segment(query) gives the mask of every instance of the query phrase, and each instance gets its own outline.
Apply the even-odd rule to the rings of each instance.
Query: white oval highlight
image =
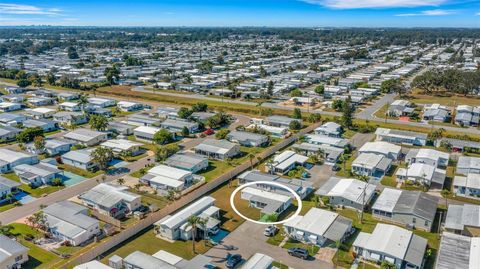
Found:
[[[302,201],[299,195],[295,191],[288,187],[280,183],[267,181],[254,181],[256,182],[251,182],[241,185],[234,190],[230,197],[230,202],[231,206],[235,213],[244,219],[251,222],[258,224],[267,225],[271,225],[282,224],[292,219],[300,214],[302,207]],[[235,206],[234,199],[235,195],[241,190],[246,187],[258,184],[264,184],[276,186],[282,188],[291,192],[297,201],[298,207],[294,214],[288,218],[284,220],[275,222],[264,222],[251,219],[245,216],[239,212]]]

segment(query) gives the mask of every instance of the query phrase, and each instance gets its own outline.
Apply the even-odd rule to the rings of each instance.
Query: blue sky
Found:
[[[12,1],[0,0],[0,25],[55,25],[78,26],[249,26],[332,27],[480,27],[480,0],[134,0],[84,0]]]

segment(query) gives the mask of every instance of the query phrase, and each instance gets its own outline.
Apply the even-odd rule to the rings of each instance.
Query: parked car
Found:
[[[295,247],[288,249],[288,254],[295,257],[301,258],[305,260],[307,260],[309,258],[309,254],[307,250],[303,248]]]
[[[211,135],[212,135],[216,132],[212,129],[210,128],[206,130],[202,133],[208,136]]]
[[[228,268],[234,268],[239,264],[240,264],[242,260],[242,256],[239,254],[232,254],[228,253],[226,259],[225,266]]]
[[[265,228],[264,233],[264,235],[269,237],[273,236],[278,232],[278,228],[277,227],[273,225],[269,225],[269,226]]]

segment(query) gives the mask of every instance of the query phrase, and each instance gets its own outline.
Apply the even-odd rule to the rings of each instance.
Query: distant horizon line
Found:
[[[238,29],[245,28],[257,28],[286,29],[320,29],[318,30],[327,29],[325,30],[332,29],[479,29],[480,31],[480,26],[159,26],[123,26],[119,25],[115,26],[104,26],[100,25],[96,26],[82,25],[47,25],[0,25],[0,28],[234,28]]]

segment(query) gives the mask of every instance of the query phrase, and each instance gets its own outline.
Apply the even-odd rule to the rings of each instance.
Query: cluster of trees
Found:
[[[139,66],[143,64],[143,61],[130,55],[126,54],[124,55],[123,56],[124,64],[127,66]]]
[[[108,167],[109,162],[113,159],[114,155],[112,149],[104,147],[96,147],[91,153],[92,161],[93,161],[99,164],[99,169],[105,171]]]
[[[406,87],[402,80],[398,79],[388,79],[390,80],[383,81],[381,84],[380,90],[385,93],[391,92],[399,94],[401,96],[406,93],[407,88]]]
[[[42,128],[40,127],[27,127],[29,128],[24,128],[21,132],[17,134],[16,138],[19,143],[27,143],[33,141],[35,137],[43,136],[44,132]]]
[[[177,113],[178,117],[182,118],[183,119],[187,119],[195,112],[206,112],[208,109],[208,105],[204,103],[196,103],[189,109],[186,107],[181,107]]]
[[[363,48],[359,49],[355,49],[347,51],[345,54],[341,55],[341,58],[344,59],[348,60],[349,59],[365,59],[369,57],[369,54],[367,49]]]
[[[210,61],[209,60],[205,60],[203,61],[197,65],[197,69],[204,73],[208,73],[211,72],[214,64]]]
[[[172,133],[166,129],[161,128],[158,132],[155,133],[153,137],[153,141],[158,144],[163,145],[167,144],[174,141],[174,137]]]
[[[342,112],[341,123],[343,127],[348,129],[352,129],[353,125],[354,114],[355,112],[355,108],[351,102],[351,98],[349,95],[342,103]]]
[[[104,74],[106,78],[107,83],[110,85],[114,85],[120,78],[120,69],[115,65],[111,66],[113,67],[106,67],[104,71]]]
[[[448,69],[435,69],[429,70],[414,78],[411,84],[411,87],[421,89],[426,94],[445,92],[453,94],[453,93],[467,95],[480,86],[480,71],[466,71],[454,68]]]
[[[75,47],[71,46],[70,45],[67,49],[67,55],[69,59],[78,59],[79,57],[79,56]]]
[[[98,131],[106,131],[106,130],[108,127],[108,118],[102,115],[91,115],[89,121],[89,123],[92,129],[94,129]]]
[[[0,38],[7,41],[0,43],[0,55],[17,55],[38,54],[54,48],[66,48],[68,53],[71,49],[71,55],[75,58],[75,49],[80,49],[85,47],[98,48],[125,48],[131,46],[139,46],[146,47],[156,43],[194,42],[199,41],[217,41],[235,36],[260,36],[264,37],[277,36],[282,39],[294,40],[298,43],[307,42],[348,42],[351,46],[363,45],[370,41],[374,43],[373,48],[387,47],[391,45],[407,45],[418,41],[423,47],[427,44],[448,44],[455,40],[461,40],[465,38],[474,39],[480,39],[480,29],[431,29],[425,28],[399,29],[379,29],[359,28],[331,29],[321,30],[310,28],[266,28],[262,27],[256,28],[216,28],[174,27],[170,28],[162,27],[136,27],[128,28],[128,32],[121,28],[103,27],[94,28],[88,27],[67,28],[63,27],[16,27],[0,29]],[[274,53],[280,52],[287,49],[280,45],[272,45],[264,44],[263,46]],[[363,57],[364,52],[361,51],[357,53],[352,51],[346,57],[350,58]],[[299,45],[290,46],[291,51],[298,51]],[[248,46],[253,49],[260,45],[254,44]]]
[[[232,121],[232,117],[229,115],[221,111],[218,113],[206,120],[205,125],[209,126],[211,128],[216,129],[214,128],[219,128],[230,123]]]
[[[169,145],[159,146],[156,150],[155,154],[155,158],[157,162],[162,162],[166,160],[168,158],[176,153],[180,150],[179,146],[174,144]]]

